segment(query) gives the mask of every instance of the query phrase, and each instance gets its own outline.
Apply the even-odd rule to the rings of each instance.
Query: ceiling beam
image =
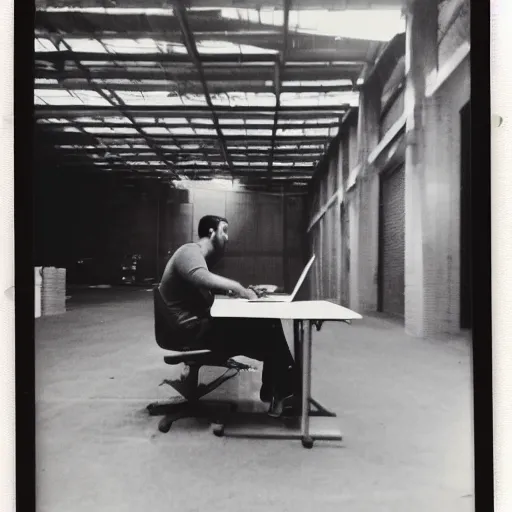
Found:
[[[106,61],[121,62],[149,62],[190,64],[190,59],[187,54],[177,53],[113,53],[91,52],[55,51],[41,51],[34,54],[34,60],[56,63],[62,63],[66,61],[73,61],[102,62]],[[257,64],[266,63],[272,65],[279,61],[279,55],[268,53],[256,54],[252,53],[216,54],[203,54],[199,55],[204,66],[215,64]],[[342,62],[348,67],[359,68],[368,62],[354,58],[342,59],[339,50],[324,50],[317,48],[312,50],[289,50],[288,61],[295,62],[336,61]],[[101,35],[95,34],[96,38],[101,39]],[[126,34],[120,34],[125,38]]]
[[[192,69],[183,70],[183,68],[160,66],[151,68],[137,67],[122,67],[111,66],[98,68],[88,67],[91,80],[128,80],[133,81],[156,80],[189,81],[198,81],[199,78],[196,71]],[[299,66],[291,68],[286,67],[281,77],[283,81],[291,81],[295,82],[307,80],[349,80],[356,83],[359,72],[353,72],[340,66]],[[275,71],[273,67],[265,67],[251,68],[241,67],[210,69],[205,69],[205,79],[209,82],[213,81],[217,82],[244,81],[258,82],[273,81],[275,77]],[[64,70],[35,68],[34,77],[60,81],[74,79],[84,79],[84,74],[78,69],[68,69]]]
[[[142,128],[182,128],[205,129],[214,130],[214,126],[211,124],[195,122],[177,123],[171,123],[159,122],[158,119],[154,122],[136,122],[137,127]],[[277,130],[306,129],[313,129],[338,128],[339,122],[319,122],[321,123],[304,125],[282,123],[277,125]],[[91,122],[78,122],[75,126],[85,127],[108,128],[134,128],[133,123]],[[219,128],[223,129],[237,129],[252,130],[256,129],[265,130],[271,130],[273,125],[265,124],[226,124],[222,123]],[[61,123],[37,123],[42,127],[60,130],[69,125]],[[87,132],[93,135],[96,134],[92,132]]]
[[[294,0],[293,9],[309,10],[326,9],[337,11],[349,9],[362,9],[379,8],[383,9],[394,8],[401,8],[404,0]],[[36,9],[42,10],[51,7],[65,7],[88,8],[93,7],[104,8],[106,4],[104,0],[36,0]],[[243,7],[249,9],[271,8],[280,9],[282,5],[279,0],[244,0]],[[144,8],[173,8],[173,0],[145,0],[143,4]],[[184,2],[188,7],[199,8],[211,8],[212,4],[211,0],[187,0]],[[140,0],[117,0],[115,6],[119,8],[140,8],[141,4]],[[214,4],[216,8],[227,7],[240,8],[240,0],[216,0]]]
[[[107,83],[96,81],[97,85],[105,89],[110,89],[118,91],[133,91],[135,90],[144,92],[155,91],[164,91],[178,95],[195,94],[202,94],[203,90],[199,82],[188,81],[184,82],[168,81],[161,80],[159,83],[152,83],[136,82],[132,84],[109,82]],[[218,94],[232,92],[256,92],[273,93],[274,89],[273,85],[265,85],[265,82],[256,83],[248,81],[236,82],[216,82],[208,81],[210,94]],[[356,91],[360,88],[348,85],[302,85],[298,86],[282,85],[281,92],[286,93],[294,92],[297,93],[304,93],[313,92],[317,93],[338,92],[349,92]],[[49,83],[35,83],[35,88],[42,90],[52,90],[56,89],[73,90],[95,90],[93,85],[86,80],[82,79],[73,79],[69,80],[62,80],[59,84]]]
[[[99,148],[94,152],[84,152],[78,151],[70,152],[54,150],[40,155],[45,159],[57,159],[61,161],[74,161],[86,158],[98,162],[103,161],[107,162],[132,161],[145,162],[162,161],[156,153],[150,154],[136,150],[124,150],[123,154],[118,153],[116,154],[104,148]],[[198,153],[190,154],[179,152],[164,152],[165,157],[173,161],[177,169],[189,162],[206,161],[204,155]],[[287,162],[312,164],[321,158],[319,155],[297,155],[296,153],[292,155],[275,157],[275,163],[289,163]],[[265,157],[247,157],[240,155],[234,155],[233,161],[235,166],[239,163],[245,163],[265,161]],[[208,162],[224,162],[220,154],[212,157],[209,153]]]
[[[174,7],[175,13],[178,19],[184,42],[190,57],[193,61],[200,78],[203,88],[206,101],[211,111],[211,114],[215,128],[217,132],[223,155],[232,173],[233,171],[233,163],[228,152],[225,137],[220,127],[218,118],[213,105],[209,92],[201,61],[194,38],[190,29],[187,17],[186,9],[180,3],[176,3]]]
[[[113,97],[118,104],[117,107],[120,108],[124,115],[134,124],[134,119],[122,108],[126,107],[126,106],[120,97],[115,94],[115,92],[111,91],[111,96],[107,95],[100,87],[96,87],[96,92],[107,101],[114,107],[116,106],[112,99]],[[148,145],[154,149],[157,154],[160,151],[158,147],[153,145],[150,138],[145,137],[143,132],[135,126],[134,127],[139,133],[146,141]],[[85,76],[90,80],[87,69],[82,66],[79,61],[75,61],[77,66],[81,69]],[[168,170],[171,174],[174,174],[173,165],[164,158],[162,160],[166,163]],[[66,41],[61,39],[62,44],[71,51],[71,48]]]
[[[176,140],[182,143],[188,143],[192,144],[197,143],[218,141],[218,135],[146,135],[142,136],[138,134],[91,134],[96,141],[105,141],[105,144],[109,143],[122,144],[140,144],[147,143],[157,154],[160,150],[157,146],[153,147],[151,145],[160,144],[167,144],[172,143]],[[276,143],[287,144],[324,144],[330,140],[330,136],[305,136],[276,136]],[[245,145],[251,143],[256,143],[270,146],[271,139],[270,136],[242,135],[225,136],[227,145]],[[60,134],[67,139],[68,132],[63,132],[58,135],[52,131],[51,136],[54,143],[58,143]],[[75,141],[80,140],[80,134],[76,133]]]
[[[196,165],[177,167],[176,172],[180,174],[201,172],[205,174],[214,174],[218,172],[228,173],[232,177],[243,175],[260,175],[265,178],[267,174],[267,166],[261,167],[238,166],[231,172],[227,167],[204,165]],[[66,168],[82,167],[89,164],[91,167],[115,169],[130,169],[135,171],[144,169],[161,170],[167,169],[166,164],[146,165],[142,163],[138,165],[131,165],[127,162],[123,163],[111,163],[98,165],[93,160],[70,162],[65,162],[55,160],[55,167]],[[289,173],[306,176],[312,176],[316,166],[290,167],[283,167],[276,168],[276,175],[285,175]]]
[[[323,154],[323,150],[317,149],[300,149],[300,156],[297,156],[297,149],[291,150],[285,150],[277,148],[274,151],[276,161],[280,159],[283,160],[300,161],[306,159],[319,158],[319,155]],[[132,148],[111,148],[113,147],[99,148],[95,147],[91,148],[73,148],[73,155],[87,155],[104,152],[114,155],[125,153],[133,152],[142,154],[150,151],[150,148],[146,149]],[[268,151],[261,151],[241,149],[231,149],[230,153],[232,156],[233,160],[237,160],[249,158],[259,159],[268,156]],[[212,155],[218,155],[219,161],[222,157],[219,148],[215,147],[201,147],[196,150],[178,149],[180,156],[187,157],[195,155],[199,158],[205,153]],[[71,149],[59,146],[43,149],[36,144],[35,149],[40,154],[54,155],[57,151],[60,156]],[[166,148],[161,148],[168,156],[177,155]],[[216,156],[209,158],[215,162]]]
[[[283,18],[283,38],[282,49],[279,55],[279,59],[275,64],[275,77],[274,81],[276,102],[275,112],[272,131],[272,136],[268,167],[268,178],[269,186],[271,183],[272,175],[273,153],[277,129],[281,97],[282,74],[283,74],[287,52],[289,22],[290,0],[284,0],[283,9],[284,9]]]
[[[101,62],[105,61],[124,62],[147,62],[172,63],[193,64],[189,55],[181,53],[116,53],[65,51],[49,51],[45,52],[35,52],[34,57],[36,61],[60,62],[77,60],[93,62],[97,61]],[[272,65],[277,59],[276,54],[237,54],[204,54],[200,56],[203,63],[221,63],[233,64],[256,63],[266,62]]]
[[[34,111],[34,118],[58,117],[63,118],[101,116],[116,116],[123,115],[122,109],[116,106],[63,105],[36,105]],[[159,117],[186,116],[202,116],[211,114],[210,107],[190,105],[173,106],[157,105],[127,105],[124,110],[136,116],[155,116]],[[349,110],[350,106],[345,104],[340,106],[322,105],[298,106],[282,106],[281,111],[291,116],[296,113],[300,118],[304,114],[316,113],[316,118],[327,114],[338,115]],[[243,114],[245,118],[247,114],[256,114],[260,116],[273,115],[276,107],[266,106],[239,106],[233,107],[221,105],[213,107],[217,114],[228,114],[231,118]]]

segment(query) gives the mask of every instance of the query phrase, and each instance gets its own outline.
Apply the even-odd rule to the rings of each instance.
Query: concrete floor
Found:
[[[39,512],[208,511],[306,511],[391,512],[474,511],[473,491],[472,398],[470,349],[466,339],[429,341],[405,337],[402,327],[384,319],[367,318],[350,326],[331,324],[314,334],[313,369],[313,396],[338,413],[338,421],[344,435],[343,443],[317,442],[312,450],[304,450],[299,441],[215,438],[207,424],[185,419],[174,424],[168,435],[157,432],[157,418],[147,416],[144,407],[150,402],[170,395],[171,387],[158,385],[174,372],[162,362],[162,354],[153,337],[151,292],[141,290],[114,290],[73,291],[67,314],[36,320],[37,499]],[[225,394],[246,399],[257,394],[259,373],[247,373],[225,384]]]

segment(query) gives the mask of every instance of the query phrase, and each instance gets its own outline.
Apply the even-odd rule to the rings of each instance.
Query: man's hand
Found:
[[[260,297],[265,296],[276,291],[277,290],[277,286],[273,285],[250,285],[249,288],[253,289],[257,294]]]
[[[241,297],[249,300],[253,300],[258,298],[258,296],[255,291],[249,288],[244,288],[241,294],[240,295]]]
[[[266,288],[261,286],[249,285],[248,288],[249,289],[255,292],[258,298],[261,297],[268,295],[266,294],[268,293]]]

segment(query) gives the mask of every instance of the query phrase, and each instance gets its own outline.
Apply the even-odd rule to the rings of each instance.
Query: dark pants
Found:
[[[299,377],[295,363],[288,346],[280,320],[269,319],[237,318],[209,318],[200,319],[200,324],[187,331],[187,337],[190,341],[188,348],[194,350],[205,348],[220,354],[227,359],[236,356],[244,356],[263,362],[262,386],[267,393],[274,393],[280,396],[286,396],[298,390]]]
[[[285,396],[295,391],[298,377],[295,363],[288,346],[282,327],[281,321],[272,319],[218,318],[211,318],[204,339],[206,346],[213,351],[222,353],[229,357],[241,355],[263,362],[263,370],[262,381],[263,387],[280,395]]]

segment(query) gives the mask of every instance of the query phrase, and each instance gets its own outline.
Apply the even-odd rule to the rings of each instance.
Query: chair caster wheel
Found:
[[[161,419],[158,425],[158,428],[160,432],[164,433],[168,433],[172,425],[173,421],[168,419],[164,417],[164,418]]]
[[[213,424],[212,427],[212,431],[214,435],[218,437],[222,437],[224,434],[224,425],[220,424]]]
[[[311,437],[307,436],[302,438],[302,444],[304,448],[311,449],[313,446],[313,440]]]

